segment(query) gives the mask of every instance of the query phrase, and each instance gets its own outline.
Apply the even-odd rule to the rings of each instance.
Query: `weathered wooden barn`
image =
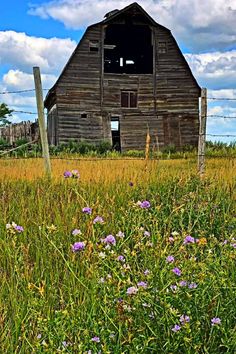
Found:
[[[50,144],[56,145],[71,139],[79,141],[84,140],[95,143],[106,139],[123,151],[144,148],[148,127],[151,138],[151,145],[158,143],[160,147],[172,144],[179,148],[185,145],[197,145],[199,125],[199,106],[200,88],[176,42],[170,30],[155,22],[143,8],[135,2],[121,10],[115,10],[107,14],[102,22],[89,26],[55,84],[49,91],[45,100],[45,106],[48,111],[48,134]]]

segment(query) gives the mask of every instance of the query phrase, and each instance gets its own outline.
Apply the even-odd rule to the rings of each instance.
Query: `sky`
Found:
[[[36,112],[36,104],[34,92],[11,94],[2,94],[1,92],[34,89],[32,70],[33,66],[39,66],[41,70],[43,86],[46,94],[48,89],[52,87],[88,25],[101,21],[106,13],[114,9],[122,9],[133,1],[121,0],[30,0],[0,0],[0,10],[1,16],[0,27],[0,102],[4,102],[12,109],[19,111],[25,111]],[[156,22],[169,28],[177,41],[190,67],[200,86],[208,88],[208,97],[234,99],[232,100],[208,100],[207,133],[213,135],[236,135],[236,110],[236,0],[141,0],[137,2],[153,17]],[[14,113],[12,118],[14,123],[24,120],[33,120],[38,116],[22,113]],[[236,141],[236,137],[216,137],[208,135],[207,140],[228,141]],[[222,118],[216,116],[224,116],[233,118]]]

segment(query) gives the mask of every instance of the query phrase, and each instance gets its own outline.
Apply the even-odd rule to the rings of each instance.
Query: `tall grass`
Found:
[[[208,162],[206,179],[200,180],[196,174],[195,161],[173,161],[151,162],[145,171],[145,161],[82,161],[77,164],[73,161],[53,161],[54,176],[50,182],[42,177],[42,160],[0,160],[0,194],[1,198],[0,209],[1,216],[0,225],[0,266],[2,283],[0,290],[0,348],[2,353],[176,353],[231,353],[235,353],[236,336],[235,318],[236,269],[235,265],[236,229],[235,205],[236,189],[234,161],[228,160],[212,160]],[[63,171],[78,168],[81,179],[63,178]],[[72,245],[76,242],[85,242],[84,250],[72,253]],[[12,221],[23,227],[24,231],[20,232],[13,226],[5,226]],[[94,218],[99,215],[104,219],[104,223],[94,223]],[[117,242],[107,243],[106,237],[112,234]],[[91,207],[92,215],[82,212],[83,207]],[[150,207],[142,208],[142,201],[150,201]],[[71,233],[76,229],[80,229],[76,236]]]

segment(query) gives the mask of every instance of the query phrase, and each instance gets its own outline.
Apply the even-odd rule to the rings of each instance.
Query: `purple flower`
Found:
[[[186,286],[187,286],[187,281],[183,280],[179,282],[179,286],[183,287]]]
[[[130,181],[129,184],[129,186],[133,187],[132,186],[134,185],[133,182]]]
[[[125,262],[125,257],[123,255],[119,255],[117,258],[118,261]]]
[[[79,172],[77,171],[79,170],[72,170],[71,172],[72,176],[70,177],[75,178],[79,178],[80,176]]]
[[[151,272],[147,269],[143,272],[145,276],[146,275],[149,275],[150,273]]]
[[[219,318],[212,318],[211,320],[211,324],[212,326],[216,325],[220,325],[221,323],[221,319]]]
[[[190,283],[188,287],[190,288],[188,289],[193,289],[197,288],[197,284],[193,282],[194,283]]]
[[[84,207],[82,210],[83,213],[86,214],[91,215],[92,211],[93,210],[89,207]]]
[[[103,218],[100,216],[96,216],[93,221],[93,224],[100,223],[98,224],[103,224],[104,222]]]
[[[104,239],[102,239],[102,242],[108,244],[108,245],[113,244],[111,245],[116,245],[116,240],[114,236],[113,235],[109,235]]]
[[[235,248],[236,248],[236,243],[231,244],[232,247]]]
[[[100,338],[96,336],[92,338],[91,337],[91,341],[98,343],[100,342]]]
[[[181,329],[181,326],[180,326],[176,324],[172,329],[172,331],[176,333],[177,332]]]
[[[176,259],[172,256],[168,256],[166,259],[166,262],[171,263],[173,263],[175,260]]]
[[[19,233],[23,232],[24,230],[22,226],[18,225],[16,225],[15,228],[15,230]]]
[[[146,289],[148,285],[148,283],[143,281],[141,281],[137,283],[137,284],[138,287],[142,287]]]
[[[174,243],[174,241],[175,241],[173,237],[169,237],[169,241],[170,243]]]
[[[77,252],[84,250],[85,246],[85,242],[75,242],[72,246],[72,251],[76,253]]]
[[[179,288],[175,285],[173,283],[171,286],[170,284],[170,289],[173,291],[175,291]]]
[[[115,235],[120,238],[124,238],[125,234],[121,231],[120,231]]]
[[[148,231],[144,231],[144,234],[142,234],[146,237],[150,237],[150,232]]]
[[[181,271],[178,267],[174,267],[176,268],[172,269],[172,273],[173,272],[178,276],[179,276],[183,273]]]
[[[182,325],[183,325],[189,322],[190,321],[190,317],[186,315],[182,315],[180,318],[180,321]]]
[[[72,232],[73,237],[74,236],[81,235],[82,233],[80,229],[74,229]]]
[[[131,287],[129,287],[126,292],[128,295],[134,295],[138,292],[138,288],[133,286]]]
[[[69,171],[65,171],[63,175],[64,175],[65,178],[71,178],[72,177],[72,173]]]
[[[139,206],[144,209],[147,209],[151,207],[151,205],[149,201],[145,200],[145,201],[140,202]]]
[[[183,244],[186,244],[195,243],[195,239],[191,236],[189,235],[185,237]]]

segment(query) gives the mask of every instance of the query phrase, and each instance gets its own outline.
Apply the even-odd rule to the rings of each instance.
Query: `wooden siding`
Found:
[[[112,116],[119,116],[120,126],[121,147],[123,151],[133,149],[144,149],[147,129],[149,129],[151,137],[151,145],[155,145],[158,141],[159,146],[173,144],[179,148],[188,144],[197,146],[198,136],[199,106],[198,102],[200,93],[199,88],[177,44],[170,31],[159,25],[151,26],[153,47],[153,74],[120,74],[104,73],[103,65],[104,57],[104,34],[107,24],[100,23],[96,25],[89,27],[54,88],[54,94],[51,99],[51,105],[56,103],[57,107],[57,131],[57,143],[66,142],[71,139],[78,140],[84,139],[95,143],[105,139],[111,141],[111,125],[110,120]],[[121,108],[121,90],[136,90],[138,99],[136,108]],[[98,43],[98,51],[90,51],[90,42]],[[117,22],[115,19],[112,23],[120,23],[120,17]]]

